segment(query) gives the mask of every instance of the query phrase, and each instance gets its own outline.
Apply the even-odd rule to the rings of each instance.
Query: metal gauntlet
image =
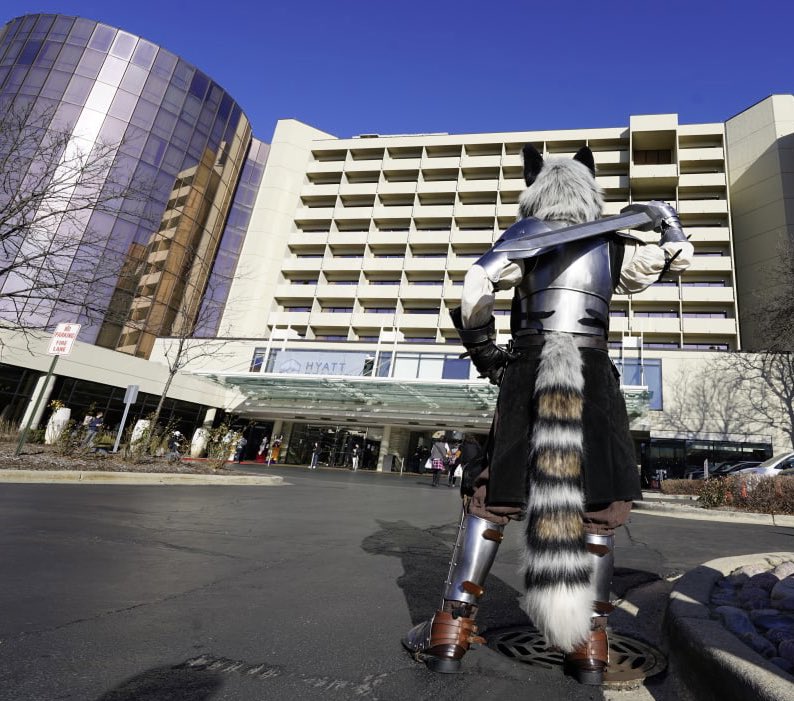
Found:
[[[506,365],[511,360],[515,359],[514,355],[495,343],[495,322],[492,316],[486,325],[477,328],[467,329],[463,327],[460,307],[451,310],[451,317],[462,343],[468,351],[460,357],[469,357],[480,375],[488,379],[492,384],[499,385]]]
[[[660,245],[670,242],[687,241],[677,212],[672,206],[665,202],[661,201],[652,201],[647,204],[653,208],[654,214],[658,217],[658,221],[654,226],[654,230],[662,234],[659,244]]]

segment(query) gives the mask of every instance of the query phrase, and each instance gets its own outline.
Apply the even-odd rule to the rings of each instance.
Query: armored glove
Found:
[[[482,377],[488,378],[493,385],[500,385],[505,366],[510,361],[517,357],[494,342],[495,334],[495,324],[493,316],[485,326],[469,329],[463,328],[460,307],[451,311],[452,320],[464,346],[468,351],[460,357],[468,356]]]
[[[680,242],[688,240],[683,231],[677,211],[666,202],[653,200],[646,203],[636,203],[623,208],[621,212],[639,211],[645,213],[653,219],[650,223],[635,227],[642,231],[648,231],[652,229],[662,234],[659,245],[671,242]]]

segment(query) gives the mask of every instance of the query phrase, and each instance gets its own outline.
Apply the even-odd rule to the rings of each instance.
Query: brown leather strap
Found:
[[[611,552],[611,549],[607,546],[588,542],[586,544],[586,548],[589,553],[597,555],[600,557],[605,555]]]
[[[599,628],[590,631],[589,639],[572,652],[565,655],[567,661],[575,662],[582,667],[604,667],[608,662],[609,655],[608,640],[606,630]]]
[[[485,591],[483,587],[473,582],[467,580],[462,583],[461,587],[465,592],[470,594],[478,598],[482,597]]]
[[[473,619],[464,617],[456,618],[449,613],[439,610],[435,615],[432,623],[429,647],[428,651],[439,656],[458,659],[466,652],[471,644],[482,644],[485,640],[477,634],[477,627]]]
[[[482,533],[482,537],[487,540],[492,541],[499,543],[503,540],[504,536],[503,532],[495,529],[487,529]]]
[[[615,606],[609,602],[597,601],[593,601],[593,608],[596,613],[604,615],[607,615],[613,612],[615,608]]]

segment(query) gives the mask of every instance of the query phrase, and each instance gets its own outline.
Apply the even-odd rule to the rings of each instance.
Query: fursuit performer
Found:
[[[483,464],[468,467],[463,480],[464,510],[440,607],[430,620],[415,626],[403,639],[403,646],[435,672],[456,672],[469,645],[480,642],[474,618],[506,524],[511,520],[526,521],[524,576],[526,591],[521,604],[548,643],[564,652],[564,671],[584,684],[601,685],[608,662],[607,617],[613,607],[610,602],[615,529],[627,521],[633,500],[641,497],[638,470],[625,404],[607,348],[610,299],[614,293],[637,293],[669,272],[686,270],[694,253],[673,207],[660,201],[629,205],[617,216],[602,218],[603,196],[595,178],[595,158],[586,146],[572,158],[544,158],[531,143],[523,148],[525,189],[519,199],[519,218],[465,275],[461,306],[451,313],[462,342],[478,372],[501,387]],[[511,341],[506,348],[497,345],[493,312],[495,290],[515,288],[511,314]],[[621,229],[660,232],[659,244],[648,244]]]

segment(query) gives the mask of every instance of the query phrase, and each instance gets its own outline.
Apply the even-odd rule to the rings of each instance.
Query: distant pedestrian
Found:
[[[241,436],[238,441],[236,445],[234,462],[241,463],[247,444],[247,439],[243,436]]]
[[[450,451],[449,446],[443,439],[444,435],[444,431],[439,431],[434,434],[434,442],[431,448],[430,454],[431,468],[433,474],[432,485],[434,487],[438,486],[441,474],[445,469],[445,463],[448,457]]]
[[[313,446],[309,468],[310,469],[316,469],[318,463],[320,451],[320,446],[319,442],[315,442]]]
[[[87,448],[93,447],[94,441],[98,432],[103,425],[103,412],[99,412],[91,418],[87,425],[86,437],[83,442],[83,446]]]
[[[352,470],[355,471],[358,469],[359,463],[360,452],[358,444],[355,444],[352,450],[351,457],[352,455]]]
[[[265,463],[268,450],[269,439],[266,435],[260,443],[255,461],[259,463]]]
[[[180,450],[181,446],[182,434],[178,431],[174,431],[169,438],[167,445],[168,448],[167,459],[177,461],[181,459],[181,455]]]
[[[450,450],[450,454],[447,460],[448,482],[448,486],[451,487],[455,486],[455,481],[456,479],[455,472],[460,463],[461,451],[460,446],[455,446]]]

